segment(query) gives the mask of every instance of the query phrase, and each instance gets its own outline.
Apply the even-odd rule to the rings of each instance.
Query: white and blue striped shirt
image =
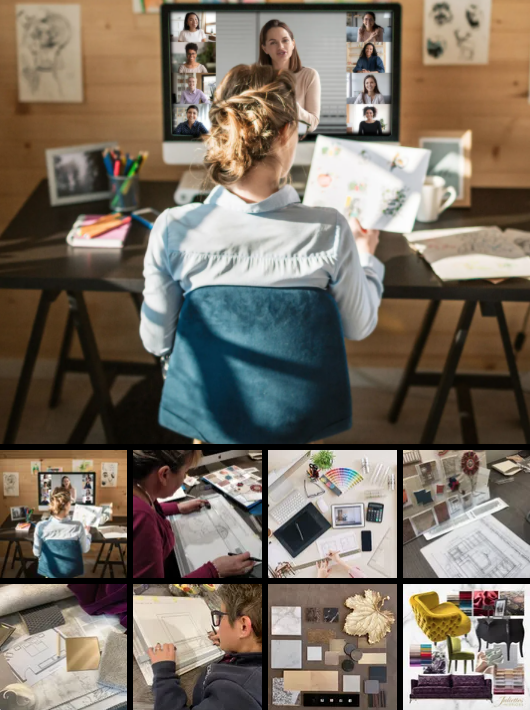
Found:
[[[364,339],[375,329],[383,288],[384,265],[374,256],[358,252],[348,221],[334,208],[302,206],[294,187],[287,185],[263,201],[249,204],[221,186],[214,187],[204,204],[196,203],[165,210],[157,219],[151,233],[144,263],[145,286],[140,328],[140,335],[145,349],[156,355],[168,354],[172,350],[179,312],[185,295],[190,291],[203,286],[220,285],[275,287],[313,287],[328,289],[338,304],[345,337],[354,340]]]
[[[91,544],[91,535],[87,533],[83,524],[79,521],[74,521],[67,517],[61,520],[52,516],[49,518],[38,523],[35,530],[33,552],[36,557],[39,557],[41,553],[42,541],[47,540],[79,540],[83,553],[89,552]]]

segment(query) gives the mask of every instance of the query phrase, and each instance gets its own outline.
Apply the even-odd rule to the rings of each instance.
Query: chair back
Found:
[[[41,550],[41,554],[39,558],[38,573],[39,575],[51,578],[67,578],[79,576],[84,573],[84,566],[81,545],[78,540],[51,540],[42,540]]]
[[[334,435],[351,427],[351,395],[341,321],[336,302],[328,292],[315,288],[287,288],[212,286],[193,290],[186,297],[180,313],[174,347],[170,360],[159,412],[159,424],[187,437],[209,443],[305,443]]]

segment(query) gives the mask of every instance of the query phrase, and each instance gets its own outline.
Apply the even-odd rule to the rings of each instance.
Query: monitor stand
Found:
[[[177,206],[189,204],[195,202],[203,202],[211,190],[215,185],[206,183],[205,184],[206,172],[203,166],[199,165],[194,165],[183,174],[178,184],[174,194],[174,200]],[[309,166],[301,165],[295,165],[291,170],[291,183],[299,195],[302,200],[309,171]]]

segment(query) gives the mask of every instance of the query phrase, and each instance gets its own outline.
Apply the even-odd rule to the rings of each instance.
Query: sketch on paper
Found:
[[[117,487],[118,463],[102,463],[101,470],[101,486],[106,487]]]
[[[103,508],[98,506],[82,505],[76,505],[74,509],[73,520],[79,521],[83,523],[83,525],[93,527],[99,527],[101,523],[103,514]]]
[[[185,516],[177,515],[168,517],[175,534],[175,552],[181,573],[188,574],[210,560],[226,555],[230,552],[237,553],[250,552],[251,556],[261,559],[262,548],[260,539],[237,514],[223,497],[217,495],[208,498],[211,508],[204,508],[200,511]]]
[[[19,472],[3,472],[3,478],[4,496],[19,496]]]
[[[420,202],[422,185],[426,175],[429,161],[430,151],[419,148],[396,147],[373,143],[369,144],[319,135],[316,142],[304,197],[304,205],[335,208],[347,219],[357,217],[365,229],[383,229],[387,231],[402,232],[412,229]]]
[[[193,599],[140,597],[134,599],[134,651],[141,668],[146,656],[147,648],[156,644],[173,643],[177,648],[176,673],[180,675],[206,663],[222,657],[223,652],[214,645],[208,637],[211,627],[211,617],[209,608],[203,599]],[[152,682],[152,672],[149,679],[142,668],[148,683]]]
[[[321,539],[317,541],[317,545],[320,557],[323,558],[329,555],[330,551],[338,551],[342,553],[350,551],[355,551],[360,549],[358,543],[357,538],[354,532],[351,532],[333,536],[324,540]]]
[[[423,60],[425,65],[440,64],[487,64],[489,57],[489,42],[491,11],[491,0],[477,0],[470,2],[463,0],[457,0],[437,2],[432,0],[424,0],[424,15]]]
[[[18,75],[18,98],[20,102],[81,102],[83,98],[81,46],[80,5],[60,5],[16,4],[16,15]]]
[[[501,523],[490,515],[474,522],[466,526],[465,535],[459,530],[451,532],[422,549],[422,553],[440,578],[470,578],[474,579],[495,578],[528,578],[530,574],[530,546]]]

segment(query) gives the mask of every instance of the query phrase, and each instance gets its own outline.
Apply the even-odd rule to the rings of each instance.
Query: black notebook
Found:
[[[332,526],[311,502],[291,519],[275,531],[274,535],[293,558],[297,556]]]

